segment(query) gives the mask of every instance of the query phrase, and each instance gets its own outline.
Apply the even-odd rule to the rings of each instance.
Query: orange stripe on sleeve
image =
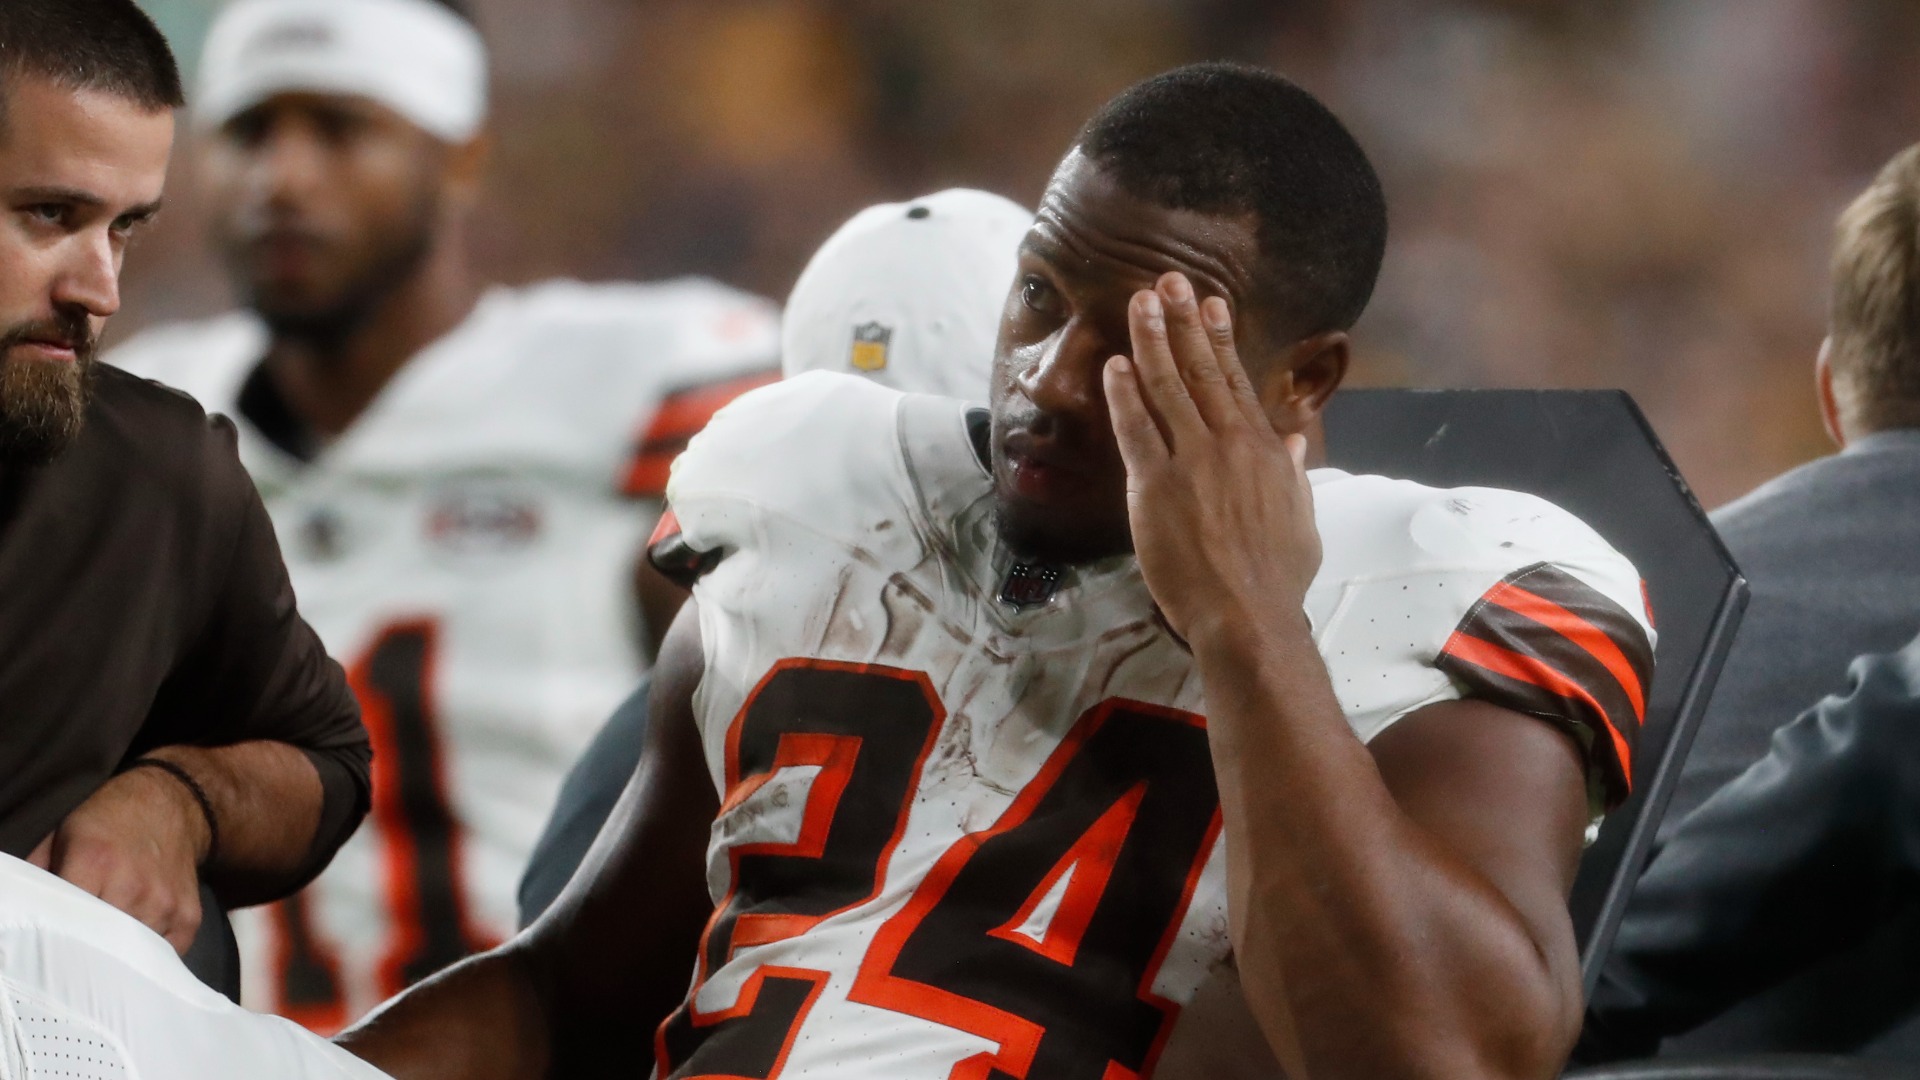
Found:
[[[736,398],[750,391],[777,381],[779,377],[778,371],[767,371],[719,383],[694,387],[668,396],[660,405],[642,439],[643,444],[685,439],[701,430],[718,410]]]
[[[1601,705],[1586,689],[1545,662],[1463,634],[1456,631],[1449,638],[1444,649],[1445,654],[1515,680],[1533,685],[1559,696],[1585,702],[1597,715],[1611,740],[1621,767],[1623,781],[1631,787],[1631,749],[1617,726]]]
[[[1590,654],[1609,671],[1626,692],[1634,710],[1636,721],[1643,721],[1645,714],[1645,690],[1638,675],[1616,642],[1602,630],[1581,616],[1547,599],[1508,582],[1501,582],[1486,594],[1486,601],[1517,613],[1544,625],[1559,633]]]

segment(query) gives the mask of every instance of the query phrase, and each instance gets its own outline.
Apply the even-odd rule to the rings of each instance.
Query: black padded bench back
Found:
[[[1570,904],[1579,941],[1587,992],[1591,991],[1627,897],[1649,854],[1652,838],[1746,602],[1746,583],[1630,396],[1620,391],[1346,390],[1335,396],[1326,417],[1329,464],[1350,472],[1380,474],[1440,486],[1487,486],[1538,494],[1583,519],[1633,562],[1646,579],[1657,629],[1656,670],[1633,768],[1634,796],[1606,819],[1597,841],[1586,851]]]

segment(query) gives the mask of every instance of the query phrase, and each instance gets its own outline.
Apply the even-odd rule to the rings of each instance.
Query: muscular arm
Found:
[[[1193,642],[1205,683],[1226,840],[1232,935],[1248,1006],[1292,1077],[1549,1077],[1556,1075],[1579,1030],[1579,961],[1565,904],[1578,861],[1585,806],[1580,763],[1572,740],[1537,720],[1473,701],[1433,705],[1403,720],[1364,748],[1347,728],[1303,621],[1295,636]]]
[[[705,765],[691,703],[703,665],[696,608],[689,602],[667,636],[654,677],[648,743],[640,768],[573,881],[550,910],[523,933],[497,949],[462,963],[404,993],[339,1038],[342,1045],[401,1080],[499,1080],[644,1072],[656,1027],[687,992],[699,931],[713,908],[704,885],[704,859],[709,827],[719,807]]]
[[[200,870],[225,903],[236,907],[265,902],[284,894],[288,881],[296,880],[305,866],[320,823],[323,795],[320,775],[308,756],[292,746],[272,741],[255,741],[224,747],[168,746],[145,755],[174,762],[193,776],[207,796],[219,826],[218,848]]]
[[[1130,521],[1142,571],[1169,624],[1190,643],[1205,692],[1226,849],[1230,932],[1251,1013],[1293,1079],[1463,1077],[1555,1077],[1577,1033],[1580,1009],[1575,948],[1565,903],[1583,835],[1584,784],[1573,741],[1539,721],[1478,702],[1451,703],[1420,709],[1364,746],[1348,727],[1302,609],[1322,556],[1302,437],[1279,432],[1310,420],[1345,368],[1346,338],[1338,332],[1301,340],[1263,369],[1263,397],[1240,364],[1230,308],[1216,297],[1200,304],[1183,276],[1171,273],[1133,299],[1129,314],[1134,353],[1109,362],[1104,380],[1114,431],[1127,468]]]

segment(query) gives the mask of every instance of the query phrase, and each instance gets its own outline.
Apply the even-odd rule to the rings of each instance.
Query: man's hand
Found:
[[[1306,439],[1296,434],[1283,439],[1273,428],[1238,357],[1228,304],[1214,296],[1200,304],[1184,274],[1170,273],[1134,296],[1128,308],[1134,359],[1116,356],[1105,367],[1105,387],[1118,444],[1128,472],[1128,506],[1135,547],[1146,582],[1172,629],[1188,641],[1211,630],[1258,625],[1284,612],[1299,612],[1322,559],[1311,489],[1305,474]]]
[[[28,860],[140,920],[184,955],[194,939],[202,917],[198,871],[211,839],[201,808],[182,783],[154,768],[136,768],[112,778],[76,809],[32,854]]]

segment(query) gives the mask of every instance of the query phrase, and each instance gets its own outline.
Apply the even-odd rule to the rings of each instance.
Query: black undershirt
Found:
[[[252,370],[241,388],[236,404],[237,412],[243,417],[271,443],[302,463],[312,463],[325,443],[313,426],[297,415],[272,375],[266,360],[262,359]]]

